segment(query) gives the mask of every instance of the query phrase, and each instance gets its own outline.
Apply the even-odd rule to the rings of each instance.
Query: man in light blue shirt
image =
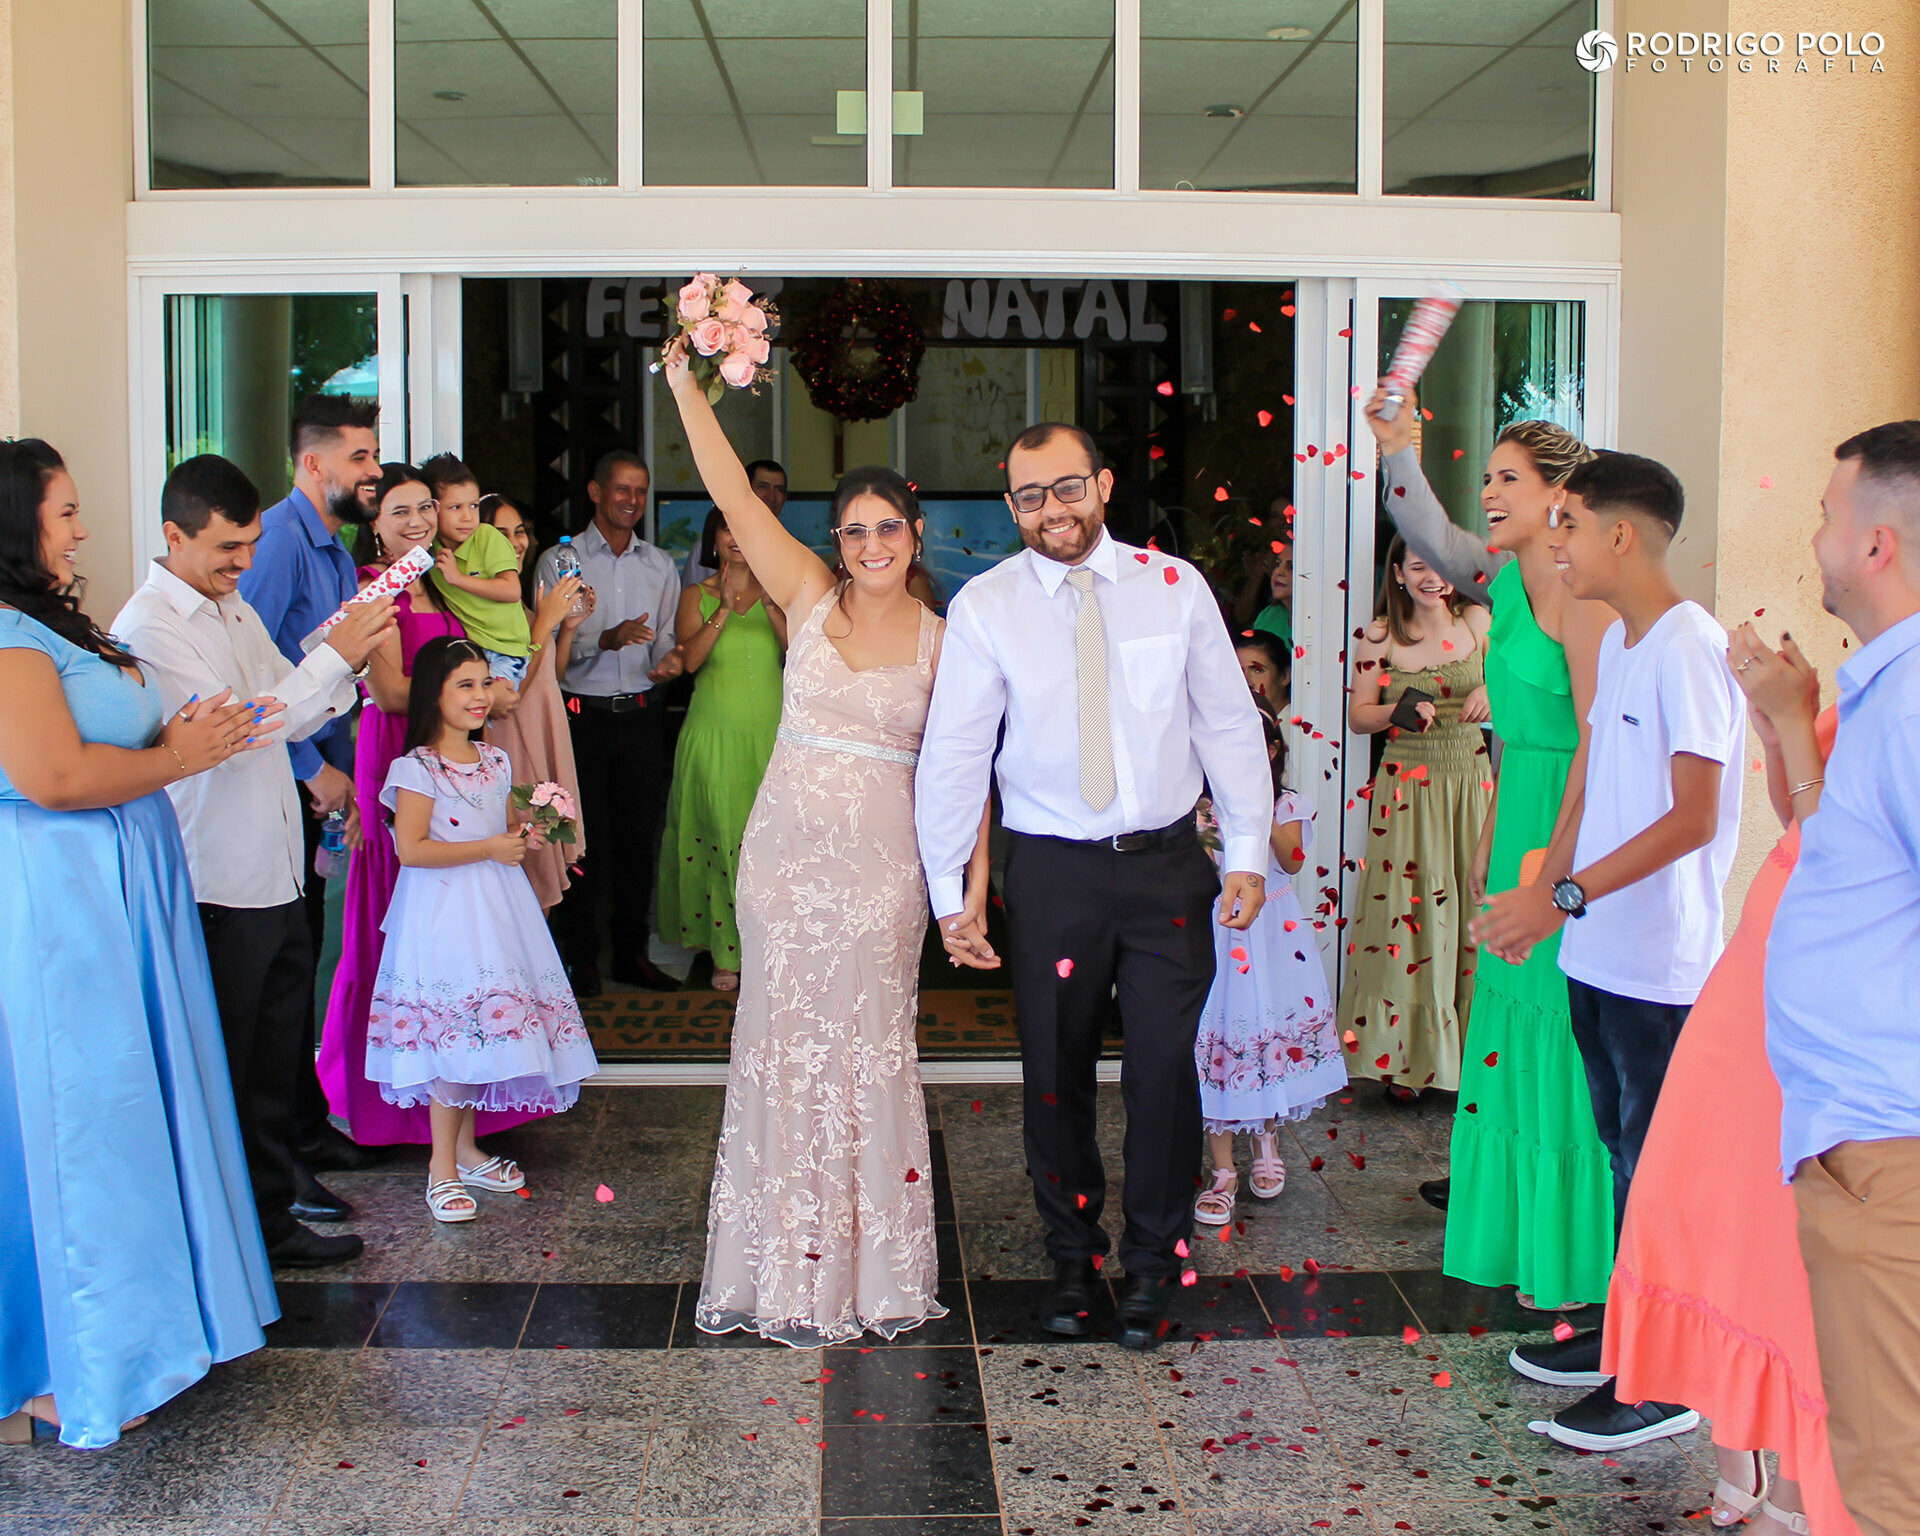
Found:
[[[1767,1049],[1783,1095],[1782,1160],[1799,1205],[1799,1235],[1811,1291],[1834,1464],[1842,1494],[1864,1536],[1910,1531],[1920,1503],[1920,781],[1920,420],[1875,427],[1840,444],[1813,547],[1823,580],[1823,605],[1852,629],[1864,647],[1839,670],[1838,731],[1814,811],[1804,784],[1794,803],[1803,820],[1800,858],[1777,907],[1767,950]]]
[[[343,396],[310,396],[296,407],[289,435],[295,482],[287,498],[266,510],[250,568],[240,577],[239,594],[256,611],[281,654],[296,667],[306,658],[300,643],[358,589],[353,560],[338,536],[371,520],[380,476],[376,404]],[[314,956],[323,953],[326,883],[312,869],[323,819],[334,811],[353,811],[354,739],[352,721],[344,717],[302,741],[288,743],[293,773],[302,786],[309,813],[303,819],[306,918]],[[295,1105],[294,1144],[306,1170],[352,1170],[384,1159],[384,1154],[357,1147],[328,1123],[326,1102],[312,1068],[315,1025],[308,1019]],[[305,1177],[294,1213],[305,1220],[342,1220],[348,1210]]]

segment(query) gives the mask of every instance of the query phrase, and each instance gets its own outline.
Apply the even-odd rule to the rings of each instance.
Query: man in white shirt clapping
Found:
[[[1043,1326],[1067,1336],[1091,1333],[1097,1272],[1109,1244],[1100,1222],[1106,1185],[1095,1129],[1096,1059],[1116,987],[1124,1032],[1125,1214],[1117,1339],[1128,1348],[1151,1349],[1165,1314],[1169,1284],[1186,1268],[1177,1247],[1190,1232],[1193,1176],[1199,1169],[1202,1124],[1194,1050],[1198,1021],[1214,975],[1213,921],[1244,930],[1260,909],[1273,800],[1264,737],[1223,620],[1203,577],[1184,561],[1117,542],[1103,527],[1113,480],[1090,437],[1077,426],[1044,423],[1023,433],[1007,452],[1009,502],[1027,549],[967,583],[952,603],[916,780],[916,823],[933,906],[949,953],[966,964],[992,957],[978,924],[961,921],[964,865],[973,847],[1003,719],[997,774],[1010,841],[1005,873],[1013,981],[1022,1046],[1026,1154],[1056,1274],[1043,1308]],[[1197,838],[1194,809],[1204,784],[1210,786],[1223,835],[1222,882]]]
[[[313,1267],[354,1259],[364,1247],[357,1235],[323,1236],[298,1222],[291,1211],[296,1192],[293,1116],[301,1046],[316,964],[303,902],[305,859],[300,798],[284,745],[237,756],[220,767],[170,785],[198,900],[256,1204],[271,1258],[278,1266]],[[237,588],[261,532],[258,493],[243,471],[210,453],[188,459],[169,475],[161,500],[167,549],[111,628],[159,688],[167,713],[230,688],[235,700],[253,701],[284,742],[302,739],[352,710],[355,674],[395,625],[391,599],[356,605],[297,668],[287,660]],[[352,1210],[315,1186],[339,1217]]]

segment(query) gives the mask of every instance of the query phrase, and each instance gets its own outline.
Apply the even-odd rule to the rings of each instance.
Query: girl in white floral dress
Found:
[[[1308,920],[1290,883],[1311,849],[1314,813],[1310,801],[1284,788],[1285,745],[1280,724],[1263,699],[1258,701],[1273,771],[1276,805],[1271,831],[1266,903],[1245,934],[1215,926],[1216,975],[1201,1018],[1196,1048],[1202,1106],[1213,1167],[1212,1182],[1195,1200],[1195,1221],[1222,1227],[1232,1220],[1238,1180],[1234,1154],[1235,1133],[1249,1132],[1254,1146],[1249,1185],[1257,1199],[1275,1199],[1284,1189],[1285,1169],[1277,1148],[1278,1124],[1304,1119],[1349,1082],[1334,1022],[1333,997],[1313,924]]]
[[[432,1132],[427,1205],[439,1222],[472,1221],[479,1210],[470,1190],[517,1191],[526,1180],[512,1160],[484,1153],[474,1140],[475,1111],[561,1111],[577,1102],[580,1082],[598,1069],[590,1040],[522,863],[539,832],[510,824],[511,767],[504,751],[472,739],[491,709],[487,658],[470,640],[443,637],[429,641],[414,658],[404,753],[391,764],[380,800],[389,812],[401,869],[388,910],[368,1026],[366,1073],[391,1105],[429,1108]]]

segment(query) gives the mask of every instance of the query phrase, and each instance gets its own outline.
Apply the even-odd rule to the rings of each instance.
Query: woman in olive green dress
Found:
[[[657,909],[662,938],[711,954],[715,990],[737,990],[741,950],[733,900],[741,841],[774,745],[781,712],[781,661],[787,638],[786,617],[762,590],[722,520],[712,528],[712,550],[702,550],[703,563],[718,565],[717,573],[683,591],[675,635],[696,684],[676,751],[661,852]]]
[[[1380,420],[1377,393],[1367,416],[1381,447],[1385,502],[1413,549],[1493,611],[1485,676],[1501,751],[1494,809],[1479,851],[1469,906],[1477,912],[1484,891],[1509,889],[1532,877],[1530,857],[1549,846],[1569,819],[1568,786],[1582,781],[1578,759],[1594,690],[1599,642],[1616,615],[1604,605],[1571,597],[1546,543],[1566,477],[1592,454],[1575,435],[1546,421],[1518,421],[1502,431],[1489,454],[1481,498],[1485,535],[1453,523],[1425,480],[1410,435],[1413,401],[1391,423]],[[1472,1047],[1466,1054],[1452,1136],[1450,1180],[1421,1186],[1421,1194],[1447,1210],[1444,1273],[1485,1286],[1516,1285],[1522,1304],[1552,1310],[1606,1299],[1615,1231],[1611,1178],[1568,1014],[1568,994],[1555,935],[1517,965],[1482,954],[1476,978]]]
[[[1394,1097],[1409,1100],[1428,1088],[1457,1089],[1477,956],[1465,930],[1472,913],[1467,894],[1474,857],[1491,798],[1492,775],[1481,725],[1490,717],[1482,674],[1487,615],[1395,537],[1375,619],[1356,649],[1348,719],[1356,734],[1390,733],[1386,751],[1373,784],[1358,900],[1347,929],[1349,962],[1339,1013],[1351,1076],[1382,1079]],[[1408,710],[1401,707],[1409,689],[1427,695]]]

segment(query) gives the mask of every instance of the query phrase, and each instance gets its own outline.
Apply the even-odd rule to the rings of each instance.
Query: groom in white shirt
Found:
[[[1048,422],[1026,430],[1007,452],[1008,501],[1027,549],[969,582],[952,602],[916,779],[916,825],[931,898],[948,952],[969,965],[991,956],[980,922],[963,919],[963,878],[1004,719],[997,774],[1010,841],[1005,873],[1013,982],[1022,1046],[1026,1159],[1055,1272],[1041,1319],[1050,1332],[1091,1334],[1097,1273],[1110,1243],[1100,1223],[1106,1184],[1095,1128],[1096,1062],[1115,991],[1124,1031],[1125,1179],[1117,1337],[1127,1348],[1152,1348],[1165,1315],[1169,1285],[1186,1267],[1175,1246],[1189,1235],[1202,1126],[1194,1048],[1200,1014],[1214,975],[1213,921],[1245,930],[1260,909],[1273,800],[1264,737],[1223,620],[1205,580],[1185,561],[1117,542],[1103,528],[1113,481],[1089,435],[1076,426]],[[1223,883],[1197,839],[1193,810],[1203,788],[1210,788],[1223,835]]]
[[[342,1220],[352,1208],[313,1182],[296,1203],[295,1100],[299,1072],[313,1069],[300,1053],[314,987],[315,959],[302,893],[306,867],[302,807],[284,744],[240,754],[218,767],[168,786],[181,828],[204,934],[256,1206],[270,1257],[278,1267],[313,1268],[351,1260],[363,1250],[357,1235],[322,1236],[295,1218]],[[254,701],[282,742],[304,739],[351,712],[355,673],[395,626],[391,599],[356,605],[298,667],[288,661],[238,587],[262,530],[258,493],[244,472],[225,458],[209,454],[184,460],[168,477],[161,498],[167,550],[115,620],[111,631],[156,681],[167,713],[229,689],[236,701]]]

